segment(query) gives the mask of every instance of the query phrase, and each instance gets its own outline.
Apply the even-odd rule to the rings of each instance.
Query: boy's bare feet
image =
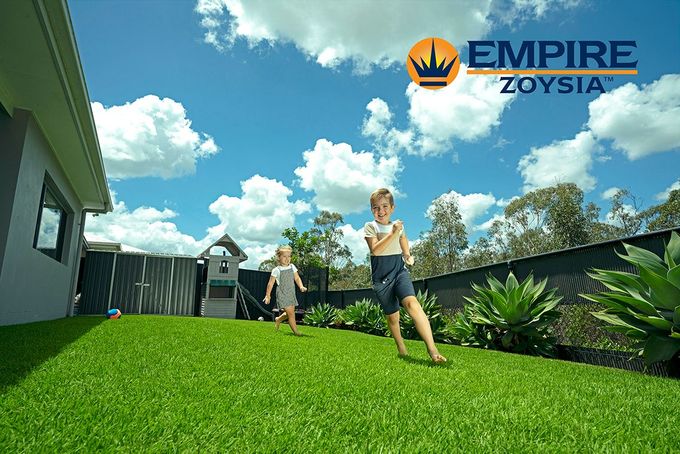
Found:
[[[298,337],[302,337],[302,333],[299,332],[295,332],[294,335]]]
[[[434,363],[439,364],[447,362],[447,359],[443,356],[437,351],[433,351],[435,352],[429,352],[429,354],[431,358]]]
[[[281,321],[280,321],[279,317],[276,317],[275,320],[275,330],[277,331],[279,330]]]
[[[398,349],[398,356],[403,357],[407,357],[408,355],[408,351],[405,349]]]

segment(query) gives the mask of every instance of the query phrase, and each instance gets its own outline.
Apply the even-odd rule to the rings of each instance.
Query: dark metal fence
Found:
[[[300,292],[296,285],[296,297],[299,304],[299,308],[305,310],[313,305],[327,300],[328,296],[328,268],[314,268],[304,269],[300,268],[299,274],[305,287],[309,290],[304,293]],[[266,289],[271,273],[269,272],[256,270],[240,269],[238,280],[241,285],[246,288],[253,297],[259,301],[263,300],[266,293]],[[276,293],[274,289],[271,294],[271,307],[276,307]]]
[[[577,304],[587,302],[577,295],[583,293],[592,293],[605,290],[603,285],[586,275],[585,270],[595,268],[631,272],[635,271],[634,267],[618,257],[613,250],[624,252],[622,242],[649,250],[663,257],[664,241],[668,243],[672,231],[680,231],[680,229],[670,229],[606,242],[582,246],[514,260],[427,278],[413,282],[416,290],[426,290],[438,297],[438,303],[447,309],[460,310],[465,302],[463,297],[472,295],[471,283],[482,285],[486,284],[486,275],[490,273],[503,282],[511,269],[519,281],[525,279],[532,271],[536,279],[548,278],[548,288],[558,287],[560,295],[564,297],[561,304]],[[355,289],[328,292],[326,301],[336,307],[343,308],[363,298],[374,299],[372,289]]]
[[[558,357],[561,359],[576,362],[640,372],[644,372],[653,375],[665,377],[674,377],[678,374],[667,361],[654,363],[650,366],[646,366],[642,358],[635,358],[631,359],[631,353],[627,352],[558,345]]]
[[[602,323],[590,315],[590,311],[600,309],[597,305],[580,297],[578,293],[594,293],[607,290],[604,286],[586,274],[586,270],[595,268],[635,273],[636,268],[616,255],[615,251],[624,253],[623,243],[646,249],[663,258],[664,244],[669,242],[672,231],[680,232],[677,228],[537,255],[414,281],[414,289],[428,292],[437,296],[437,301],[444,309],[454,312],[461,310],[466,302],[463,297],[472,295],[471,284],[486,285],[486,275],[491,274],[503,282],[511,270],[520,281],[532,273],[536,279],[548,279],[547,289],[556,287],[563,298],[558,308],[563,313],[555,326],[555,333],[559,342],[558,349],[560,359],[645,372],[668,377],[667,364],[658,364],[646,370],[641,359],[629,360],[631,353],[627,351],[607,350],[587,347],[604,345],[630,351],[631,343],[624,335],[609,333],[601,329]],[[328,292],[326,302],[338,308],[344,308],[364,298],[375,300],[372,288]]]

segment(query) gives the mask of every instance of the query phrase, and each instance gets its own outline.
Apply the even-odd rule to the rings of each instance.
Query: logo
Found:
[[[513,94],[519,92],[524,94],[541,93],[573,94],[606,93],[605,84],[614,82],[614,77],[638,75],[638,61],[634,54],[638,44],[633,40],[612,40],[608,41],[586,40],[579,41],[533,40],[517,42],[488,40],[484,41],[468,41],[470,61],[467,70],[467,75],[480,76],[499,76],[498,81],[502,84],[500,93]],[[407,71],[412,80],[422,87],[434,90],[445,87],[452,83],[460,69],[459,53],[448,41],[433,37],[421,40],[412,47],[406,61]]]
[[[406,62],[408,74],[415,83],[424,88],[435,90],[446,87],[454,80],[458,73],[460,68],[460,61],[458,51],[448,42],[440,38],[433,37],[421,40],[413,46],[409,52],[408,57]]]
[[[571,41],[540,40],[542,41],[523,41],[519,44],[508,41],[468,41],[470,60],[467,75],[498,75],[503,83],[501,93],[513,94],[519,92],[526,94],[535,93],[547,94],[552,93],[564,94],[573,93],[606,93],[603,82],[613,82],[615,76],[638,74],[637,66],[638,62],[633,55],[638,43],[634,41],[597,41],[591,40]]]

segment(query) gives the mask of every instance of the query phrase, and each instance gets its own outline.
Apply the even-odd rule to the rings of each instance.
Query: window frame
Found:
[[[60,263],[63,263],[64,255],[64,249],[68,218],[72,213],[69,206],[65,202],[63,197],[47,174],[46,173],[43,183],[41,192],[33,243],[33,248],[36,250]],[[43,248],[38,248],[38,242],[40,238],[40,231],[42,220],[46,195],[48,191],[62,213],[59,222],[57,234],[57,238],[54,255],[49,253]]]

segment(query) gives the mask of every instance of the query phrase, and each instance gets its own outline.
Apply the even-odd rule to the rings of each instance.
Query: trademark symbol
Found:
[[[605,82],[613,82],[614,80],[612,76],[605,76],[604,79]]]

